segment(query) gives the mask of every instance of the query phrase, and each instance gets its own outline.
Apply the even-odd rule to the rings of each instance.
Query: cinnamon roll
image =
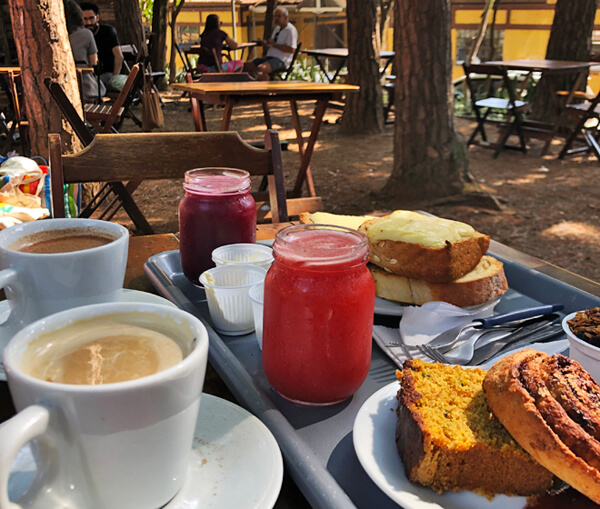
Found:
[[[527,349],[513,354],[500,360],[491,368],[484,379],[483,386],[490,409],[514,438],[532,457],[558,477],[596,502],[600,504],[600,387],[577,362],[558,354],[551,357],[543,352]]]

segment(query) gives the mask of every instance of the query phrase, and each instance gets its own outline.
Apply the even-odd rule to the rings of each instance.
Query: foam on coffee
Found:
[[[67,327],[44,335],[30,344],[23,358],[23,370],[30,375],[46,381],[69,384],[98,385],[132,380],[147,376],[169,368],[180,362],[184,356],[180,347],[172,338],[160,333],[140,326],[108,321],[87,321],[73,324]]]
[[[24,236],[9,246],[10,250],[26,253],[50,254],[57,253],[63,253],[79,251],[101,246],[108,244],[116,240],[115,236],[108,233],[87,228],[70,228],[68,229],[57,229],[45,230]]]

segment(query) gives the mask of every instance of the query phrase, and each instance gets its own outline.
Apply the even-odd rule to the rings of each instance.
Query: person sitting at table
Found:
[[[93,2],[86,1],[80,2],[80,6],[83,12],[83,16],[85,27],[92,32],[98,49],[98,58],[100,69],[100,78],[109,91],[118,92],[122,89],[128,76],[121,74],[124,58],[115,28],[111,25],[100,22],[100,13],[98,5]]]
[[[98,52],[94,37],[92,33],[84,27],[84,23],[82,10],[78,4],[73,0],[64,0],[64,7],[67,29],[72,52],[76,65],[84,67],[92,67],[98,65]],[[98,79],[94,73],[88,72],[82,73],[82,96],[84,101],[97,101],[105,94],[106,90],[103,83]]]
[[[268,41],[262,40],[258,42],[267,50],[266,56],[253,59],[244,63],[244,71],[249,73],[260,80],[267,81],[270,79],[270,72],[286,69],[290,65],[297,45],[298,35],[296,28],[289,21],[289,14],[287,9],[283,7],[277,7],[274,12],[274,19],[275,27],[271,37]]]
[[[238,48],[238,43],[225,32],[220,27],[222,23],[217,14],[211,14],[207,16],[204,30],[201,35],[200,42],[201,47],[212,50],[206,54],[200,54],[197,63],[197,68],[200,73],[210,73],[219,72],[212,54],[214,48],[219,63],[221,72],[236,72],[241,71],[244,63],[240,60],[234,60],[223,62],[222,55],[224,41],[230,49],[234,50]]]

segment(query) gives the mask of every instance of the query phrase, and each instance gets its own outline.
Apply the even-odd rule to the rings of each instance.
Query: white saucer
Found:
[[[375,393],[365,402],[356,415],[353,430],[353,444],[359,460],[365,471],[378,487],[395,502],[406,509],[520,509],[526,506],[526,497],[498,495],[491,500],[475,493],[464,490],[457,492],[446,492],[439,494],[432,490],[412,483],[406,477],[403,465],[394,442],[397,417],[395,411],[397,407],[396,394],[399,388],[398,382],[392,382]]]
[[[201,402],[187,477],[182,489],[164,509],[188,509],[201,507],[205,509],[227,509],[238,507],[253,509],[267,509],[273,507],[279,494],[283,478],[283,463],[281,454],[275,438],[261,421],[241,407],[220,398],[203,393]],[[35,473],[35,463],[27,445],[19,453],[13,464],[8,485],[9,498],[20,497],[27,488]]]
[[[126,289],[123,288],[118,298],[118,302],[136,302],[160,304],[166,305],[175,306],[172,302],[158,295],[153,294],[136,290]],[[0,324],[5,322],[10,313],[10,305],[8,300],[0,301]],[[1,361],[0,364],[0,381],[6,381],[6,377]],[[1,351],[0,353],[0,359],[2,358]]]

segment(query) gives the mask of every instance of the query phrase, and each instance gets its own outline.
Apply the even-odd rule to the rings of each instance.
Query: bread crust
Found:
[[[461,241],[452,243],[447,241],[443,247],[437,248],[428,247],[418,244],[400,241],[384,240],[369,241],[371,257],[371,262],[385,269],[391,273],[410,278],[436,283],[443,283],[452,281],[471,271],[478,263],[489,247],[490,237],[479,232],[475,232],[474,236]],[[359,228],[361,232],[367,234],[369,227],[382,218],[376,218],[364,222]]]
[[[472,271],[457,280],[446,283],[433,283],[391,274],[383,269],[372,264],[368,265],[375,280],[376,295],[383,298],[400,302],[417,305],[433,301],[443,301],[461,307],[475,306],[489,301],[506,293],[508,286],[502,263],[493,257],[485,255]]]
[[[586,385],[590,383],[584,370],[574,361],[560,355],[554,356],[552,362],[547,354],[529,349],[517,352],[498,361],[489,371],[484,379],[483,386],[488,403],[492,411],[521,446],[530,453],[533,458],[557,476],[594,501],[600,504],[600,471],[574,452],[561,437],[570,436],[565,440],[572,444],[583,439],[591,443],[576,423],[565,418],[566,412],[562,412],[556,408],[557,401],[547,388],[546,381],[552,378],[552,372],[547,370],[544,365],[560,368],[560,364],[571,366]],[[596,394],[600,391],[600,387],[592,380]],[[588,456],[595,453],[590,449]]]
[[[302,224],[313,224],[313,222],[311,218],[311,213],[307,212],[305,212],[299,214],[299,222]]]

